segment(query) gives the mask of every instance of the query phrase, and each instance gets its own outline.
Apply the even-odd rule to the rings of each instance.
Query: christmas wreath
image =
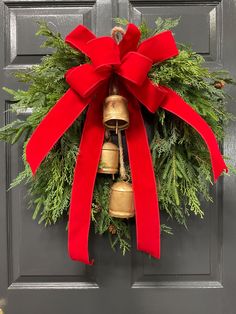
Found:
[[[131,121],[131,130],[126,133],[127,140],[131,142],[131,136],[138,138],[135,157],[135,148],[128,142],[128,150],[123,148],[125,141],[124,129],[129,121],[125,107],[121,119],[109,118],[115,104],[120,102],[124,105],[128,101],[139,107],[146,102],[150,105],[147,110],[142,105],[142,116],[148,118],[150,148],[157,189],[160,210],[171,219],[186,227],[191,214],[204,218],[204,210],[201,206],[201,199],[212,201],[209,187],[212,183],[212,165],[215,180],[226,167],[213,138],[213,133],[219,142],[223,141],[225,125],[234,117],[225,109],[228,96],[223,88],[225,84],[235,84],[227,71],[209,71],[204,65],[204,58],[185,45],[178,43],[178,51],[170,30],[179,23],[179,19],[165,19],[157,18],[155,29],[150,29],[144,21],[138,28],[123,19],[116,19],[117,24],[128,27],[126,32],[120,27],[114,28],[110,42],[106,37],[97,38],[85,27],[80,26],[69,34],[65,43],[60,34],[52,31],[46,23],[40,21],[37,35],[47,37],[42,46],[53,48],[52,54],[43,57],[40,64],[15,74],[18,80],[28,84],[28,90],[15,90],[4,88],[14,99],[10,111],[20,117],[22,112],[30,112],[25,119],[18,118],[0,129],[0,139],[15,145],[22,136],[24,140],[23,159],[25,168],[10,185],[14,187],[23,182],[27,184],[30,195],[30,208],[34,207],[33,217],[46,226],[57,223],[61,219],[69,214],[74,176],[83,176],[79,185],[82,191],[80,197],[87,188],[87,169],[82,168],[76,173],[75,169],[83,157],[82,151],[78,151],[78,146],[86,146],[88,159],[93,163],[94,144],[97,140],[96,132],[100,133],[99,124],[95,127],[92,139],[85,136],[82,140],[82,133],[86,128],[88,134],[99,119],[99,112],[87,121],[90,111],[100,107],[96,104],[103,101],[107,96],[104,106],[108,111],[108,118],[103,116],[103,121],[108,130],[105,133],[105,142],[98,154],[100,159],[96,181],[92,182],[93,194],[89,215],[95,227],[95,232],[101,235],[107,232],[113,249],[118,246],[124,254],[130,247],[130,224],[133,220],[121,219],[132,217],[137,206],[138,194],[143,187],[138,184],[146,180],[143,198],[149,203],[149,160],[144,148],[141,152],[138,141],[146,138],[134,128],[142,125],[138,116]],[[67,112],[77,107],[72,103],[78,88],[86,100],[92,103],[70,125],[50,148],[45,156],[40,156],[40,151],[57,127],[63,125],[67,113],[60,112],[60,121],[56,121],[51,129],[39,140],[38,134],[45,118],[55,105],[67,97],[71,103],[67,102]],[[92,80],[90,92],[82,90],[89,80],[88,72],[96,65],[95,60],[98,64],[95,75],[107,77],[113,69],[117,74],[100,93],[96,92]],[[185,119],[162,103],[168,92],[179,107],[187,105],[185,114],[201,116],[199,130]],[[158,258],[160,253],[148,249],[148,241],[158,244],[153,238],[157,235],[150,230],[150,234],[138,248]],[[102,46],[104,40],[111,48],[112,54],[103,53],[108,60],[104,66],[104,61],[96,49],[98,43]],[[117,46],[125,56],[122,65],[115,61]],[[137,189],[135,207],[132,198],[132,188],[131,183],[135,177],[136,182],[134,188]],[[122,95],[117,95],[116,79],[120,74],[125,84],[117,83]],[[89,264],[88,256],[81,257],[76,253],[71,257]],[[204,133],[207,123],[210,127],[212,138],[207,140]],[[172,234],[172,230],[167,224],[161,224],[161,231]],[[121,199],[128,204],[125,210],[116,195],[125,192]],[[157,110],[152,109],[153,95],[158,95]],[[136,219],[145,221],[145,207]],[[150,83],[147,95],[143,96],[142,91],[144,85]],[[75,241],[73,237],[76,225],[72,225],[70,242]],[[140,63],[148,74],[141,78]],[[138,53],[132,51],[132,44],[143,48],[138,48]],[[140,226],[138,242],[144,236]],[[150,60],[156,53],[160,55],[150,64]],[[149,44],[149,51],[142,45],[144,41]],[[116,175],[120,159],[120,177]],[[81,250],[77,243],[71,243],[77,250]],[[114,208],[109,205],[112,193]],[[214,151],[215,156],[210,155],[208,149]],[[136,115],[131,105],[130,114]],[[130,172],[129,157],[133,165]],[[155,214],[158,208],[153,202]],[[80,217],[74,216],[74,219],[80,221]],[[114,184],[114,175],[118,183]],[[125,211],[120,213],[118,207]],[[86,42],[91,46],[89,51]],[[72,202],[80,202],[79,198]],[[135,164],[138,157],[139,165]]]

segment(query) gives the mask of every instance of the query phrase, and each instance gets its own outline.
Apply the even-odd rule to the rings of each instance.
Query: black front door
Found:
[[[111,314],[157,314],[234,314],[236,306],[235,290],[236,286],[236,252],[235,248],[236,236],[235,230],[236,214],[235,208],[236,200],[236,178],[227,176],[219,181],[214,191],[214,204],[205,204],[206,216],[204,221],[192,218],[187,232],[182,226],[174,225],[175,237],[162,236],[162,257],[160,261],[150,259],[136,250],[134,238],[132,251],[124,257],[110,250],[106,237],[92,237],[91,248],[96,261],[95,265],[91,267],[70,260],[67,254],[67,236],[64,223],[46,228],[31,219],[31,212],[27,210],[26,189],[23,185],[11,191],[7,191],[10,182],[22,168],[20,145],[9,146],[0,142],[0,200],[0,303],[1,313],[18,314],[78,314]],[[130,1],[125,0],[71,1],[34,1],[18,0],[6,1],[0,0],[0,85],[15,88],[23,87],[10,75],[13,71],[25,68],[40,61],[41,56],[49,51],[40,49],[40,39],[33,36],[37,28],[35,21],[43,19],[64,36],[78,24],[83,23],[99,35],[109,34],[113,24],[112,17],[125,17],[138,25],[144,18],[152,26],[157,17],[182,17],[179,25],[175,31],[176,39],[180,42],[190,43],[196,51],[204,55],[210,68],[226,68],[236,77],[236,65],[235,61],[236,47],[235,35],[236,23],[236,0],[168,1]],[[225,155],[234,157],[236,153],[235,136],[236,126],[233,122],[228,128],[224,149]],[[6,112],[10,102],[9,96],[0,90],[1,108],[0,121],[2,126],[14,118]],[[236,112],[233,101],[229,106],[232,112]],[[236,90],[232,88],[231,94],[235,96]]]

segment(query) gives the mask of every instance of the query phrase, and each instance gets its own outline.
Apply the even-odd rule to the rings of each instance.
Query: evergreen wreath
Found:
[[[59,98],[69,89],[63,75],[68,69],[88,62],[87,57],[65,43],[60,34],[52,31],[45,22],[40,22],[37,35],[47,37],[42,47],[54,48],[53,53],[42,58],[41,63],[25,71],[18,72],[14,75],[19,81],[29,84],[27,90],[15,90],[4,88],[4,90],[13,96],[14,102],[9,110],[16,115],[30,109],[30,113],[25,120],[17,119],[0,129],[0,140],[14,144],[24,137],[24,150],[23,155],[24,169],[11,184],[11,188],[23,182],[27,184],[30,196],[30,206],[34,208],[33,220],[39,217],[38,221],[46,226],[57,223],[61,219],[68,214],[75,163],[86,111],[72,126],[61,138],[48,155],[33,179],[31,171],[25,157],[25,147],[28,140],[33,131]],[[170,218],[187,227],[188,218],[193,214],[203,219],[204,213],[200,200],[212,201],[209,187],[212,183],[211,165],[209,155],[204,142],[196,131],[181,120],[160,108],[154,116],[154,134],[150,145],[157,182],[160,208]],[[226,71],[221,70],[212,72],[204,67],[204,58],[185,45],[179,44],[179,55],[160,64],[155,64],[149,73],[149,78],[155,83],[171,87],[202,116],[211,127],[219,142],[223,141],[225,125],[234,118],[226,109],[226,102],[229,97],[223,88],[225,84],[236,84]],[[101,234],[108,233],[112,249],[119,247],[124,255],[130,248],[130,221],[111,217],[108,213],[108,203],[110,188],[113,182],[109,176],[97,175],[93,198],[92,217],[96,233]],[[168,29],[172,29],[179,23],[179,19],[165,19],[157,18],[155,30],[150,29],[144,21],[139,27],[142,34],[142,40]],[[162,223],[161,231],[171,234],[173,229]],[[129,22],[124,19],[116,19],[117,24],[125,25]]]

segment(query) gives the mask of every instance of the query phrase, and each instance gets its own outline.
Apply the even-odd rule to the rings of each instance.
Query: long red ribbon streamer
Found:
[[[90,264],[88,252],[88,241],[91,211],[92,198],[95,180],[104,138],[104,127],[102,121],[102,116],[103,114],[101,105],[107,94],[107,88],[105,85],[95,99],[91,101],[87,114],[83,132],[79,148],[78,156],[75,168],[70,211],[69,219],[68,242],[69,253],[72,259],[81,261],[82,262]],[[79,243],[79,250],[77,247]]]
[[[130,118],[130,127],[125,131],[128,149],[129,160],[131,168],[132,183],[134,194],[136,218],[137,249],[152,255],[156,258],[160,258],[160,222],[156,183],[148,141],[140,106],[137,100],[132,99],[129,106]]]
[[[26,157],[34,174],[53,146],[88,105],[89,106],[79,148],[78,156],[75,169],[69,216],[68,247],[71,258],[89,264],[93,263],[89,260],[88,243],[93,190],[104,136],[104,127],[102,123],[102,103],[108,92],[108,86],[110,75],[114,72],[118,75],[121,92],[129,100],[130,127],[125,131],[127,142],[134,194],[136,216],[137,246],[139,250],[146,252],[157,258],[160,258],[160,222],[155,177],[145,128],[139,104],[140,101],[153,114],[160,106],[166,110],[176,115],[194,128],[203,138],[209,150],[211,159],[214,177],[215,181],[223,170],[228,170],[222,157],[214,134],[207,124],[181,97],[169,88],[152,84],[147,75],[153,63],[161,62],[177,55],[178,51],[171,31],[166,31],[144,41],[138,46],[140,32],[135,25],[129,24],[126,32],[119,45],[110,37],[102,37],[98,38],[84,26],[80,25],[67,36],[66,40],[70,45],[86,54],[91,59],[91,63],[70,69],[66,74],[66,79],[71,88],[66,92],[45,117],[33,133],[26,147]]]

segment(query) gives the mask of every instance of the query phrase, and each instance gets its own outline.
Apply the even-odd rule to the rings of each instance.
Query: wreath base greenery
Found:
[[[0,130],[0,139],[13,144],[24,136],[24,169],[10,185],[14,187],[23,182],[27,184],[31,200],[29,205],[34,208],[33,217],[46,226],[57,223],[63,216],[68,215],[74,168],[85,115],[84,113],[61,138],[51,151],[33,179],[31,171],[25,159],[25,146],[32,132],[47,113],[68,88],[63,75],[69,68],[88,62],[86,57],[66,44],[59,33],[53,32],[46,23],[40,21],[37,35],[47,37],[42,47],[53,48],[53,53],[42,58],[42,62],[25,71],[14,74],[19,81],[29,84],[27,90],[12,90],[5,88],[7,92],[13,96],[14,102],[11,107],[10,111],[17,114],[30,109],[32,113],[24,120],[17,119]],[[168,219],[176,220],[180,224],[187,226],[188,218],[193,214],[203,219],[204,213],[200,200],[213,201],[208,188],[212,183],[212,176],[209,155],[204,143],[198,134],[192,128],[176,117],[160,109],[153,117],[153,137],[150,145],[157,182],[159,201],[161,211],[166,213]],[[222,70],[213,72],[204,67],[204,58],[193,51],[190,47],[179,44],[179,56],[153,66],[149,74],[150,79],[155,83],[171,87],[203,117],[211,127],[219,141],[224,140],[224,130],[227,122],[234,117],[225,108],[228,96],[224,89],[219,88],[226,84],[233,84],[234,82],[227,72]],[[130,247],[130,221],[110,217],[108,211],[110,188],[113,183],[111,176],[97,175],[93,198],[92,217],[96,233],[101,234],[108,233],[112,249],[119,247],[124,254]],[[144,22],[140,26],[143,39],[165,30],[174,28],[180,20],[157,18],[156,27],[153,31]],[[161,224],[161,231],[172,234],[172,230],[167,224]],[[123,19],[116,19],[117,24],[126,25],[127,21]]]

